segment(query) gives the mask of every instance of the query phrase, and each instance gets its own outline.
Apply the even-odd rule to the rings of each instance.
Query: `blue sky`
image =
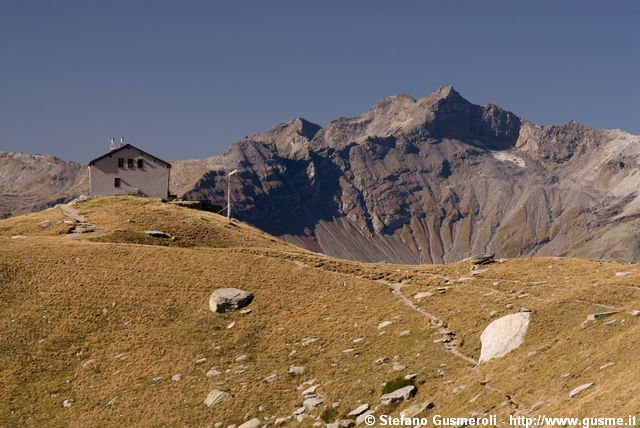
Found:
[[[221,153],[233,141],[298,116],[323,125],[338,116],[357,116],[382,97],[402,92],[419,98],[449,82],[470,101],[481,104],[492,102],[540,124],[556,124],[574,120],[598,128],[620,128],[640,135],[640,1],[206,1],[72,0],[60,1],[0,0],[0,150],[53,154],[68,160],[85,162],[105,151],[110,137],[121,137],[167,160],[204,157]]]

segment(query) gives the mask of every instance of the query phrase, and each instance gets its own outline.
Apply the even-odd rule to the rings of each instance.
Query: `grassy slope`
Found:
[[[635,367],[640,349],[640,319],[623,312],[582,330],[579,326],[588,314],[604,310],[596,304],[628,309],[640,307],[639,266],[563,259],[509,260],[472,277],[466,264],[421,267],[363,264],[332,259],[292,247],[244,225],[228,224],[219,216],[137,198],[91,200],[76,207],[98,228],[97,238],[71,240],[59,208],[0,222],[0,387],[4,399],[0,404],[0,425],[63,426],[148,425],[212,426],[214,422],[239,423],[248,412],[257,417],[289,415],[302,400],[298,387],[305,380],[317,379],[327,403],[340,399],[339,414],[344,414],[361,402],[378,403],[382,382],[410,372],[418,373],[419,393],[413,401],[433,400],[440,415],[464,416],[476,411],[509,415],[543,399],[546,403],[538,412],[561,415],[594,416],[637,414],[640,407],[639,376]],[[506,314],[525,306],[534,310],[524,346],[505,357],[474,368],[445,350],[424,317],[404,305],[379,280],[402,283],[405,295],[451,285],[446,294],[437,294],[418,303],[444,320],[464,340],[461,351],[478,358],[480,332],[491,320],[490,311]],[[252,291],[256,297],[250,315],[210,313],[207,298],[216,287],[234,286]],[[209,391],[216,387],[233,393],[233,399],[210,409],[201,404]],[[176,235],[176,241],[149,239],[142,231],[155,228]],[[375,358],[396,356],[407,369],[394,373],[390,364],[375,365]],[[566,398],[573,386],[592,381],[596,385],[571,401]],[[306,373],[296,378],[286,374],[290,365],[305,365]],[[204,375],[213,366],[224,374],[210,379]],[[379,331],[376,325],[383,320],[395,320],[391,326]],[[76,400],[71,408],[61,407],[65,398]],[[610,360],[617,364],[602,371],[598,368]],[[270,383],[261,380],[274,372],[278,377]],[[634,272],[626,277],[615,277],[617,271]],[[184,375],[180,381],[169,380],[176,372]],[[234,362],[239,355],[249,355],[245,362]],[[28,235],[24,240],[9,239],[16,234]],[[94,360],[94,368],[81,367],[88,360]],[[619,320],[615,325],[604,325],[610,318]],[[48,227],[39,226],[43,219],[51,221]],[[319,339],[304,347],[306,338]]]

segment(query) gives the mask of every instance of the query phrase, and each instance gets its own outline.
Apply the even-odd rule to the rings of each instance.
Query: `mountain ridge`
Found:
[[[384,98],[358,117],[336,119],[321,127],[300,117],[275,126],[262,133],[247,136],[230,145],[222,155],[200,160],[173,161],[172,192],[187,199],[201,199],[223,206],[226,195],[225,171],[240,168],[232,183],[233,215],[301,247],[339,257],[359,260],[413,263],[437,263],[459,260],[475,253],[497,252],[505,256],[557,255],[635,261],[640,258],[639,224],[640,200],[637,194],[640,178],[635,172],[640,162],[640,138],[622,131],[593,129],[572,121],[562,125],[540,126],[492,104],[477,106],[464,98],[450,85],[440,87],[430,95],[417,99],[405,94]]]

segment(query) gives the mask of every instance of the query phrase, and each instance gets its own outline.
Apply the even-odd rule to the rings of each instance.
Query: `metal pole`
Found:
[[[228,174],[227,177],[227,182],[228,180],[227,187],[227,220],[230,221],[231,216],[231,212],[230,193],[230,180],[231,174]]]

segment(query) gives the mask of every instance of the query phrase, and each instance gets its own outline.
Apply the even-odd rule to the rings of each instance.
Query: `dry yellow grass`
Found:
[[[523,411],[542,399],[545,403],[536,413],[563,416],[597,416],[637,414],[640,408],[640,376],[635,366],[640,352],[640,318],[630,316],[627,311],[640,307],[640,266],[578,260],[543,258],[492,264],[475,276],[466,264],[415,266],[358,263],[333,259],[298,249],[242,224],[229,225],[219,216],[139,198],[102,198],[76,206],[99,231],[73,240],[53,229],[37,226],[44,218],[63,227],[60,208],[0,222],[0,389],[0,426],[213,426],[215,422],[240,423],[247,414],[263,419],[289,416],[302,401],[299,385],[315,378],[327,405],[339,400],[338,414],[342,416],[362,402],[377,405],[383,382],[408,373],[417,373],[418,394],[411,402],[434,401],[435,409],[424,413],[465,417],[474,412],[506,415]],[[461,352],[478,359],[480,332],[495,316],[515,312],[523,305],[533,311],[524,346],[502,358],[474,367],[435,342],[440,337],[426,319],[392,294],[385,283],[400,283],[406,297],[425,290],[435,294],[417,303],[444,320],[462,341]],[[251,314],[209,312],[208,297],[215,288],[232,286],[255,293]],[[580,329],[583,319],[607,306],[619,308],[619,314]],[[202,402],[213,387],[231,392],[233,398],[209,409]],[[176,237],[175,242],[146,238],[146,229],[161,229]],[[574,386],[591,381],[595,386],[570,401],[567,394]],[[392,363],[374,364],[375,359],[394,356],[407,369],[393,372]],[[304,365],[305,374],[297,377],[286,374],[289,366]],[[378,411],[397,414],[406,404]],[[217,378],[205,376],[210,367],[222,372]],[[376,328],[383,319],[394,323],[383,329]],[[75,401],[69,409],[61,405],[69,397]],[[169,379],[178,372],[183,376],[179,382]],[[23,240],[10,239],[15,234],[27,235]],[[632,272],[622,278],[614,274],[620,271]],[[436,292],[439,287],[449,287],[443,295]],[[276,373],[273,383],[262,380]],[[245,361],[235,362],[240,355],[248,355]],[[616,364],[599,370],[608,361]],[[311,413],[319,416],[324,406]]]

